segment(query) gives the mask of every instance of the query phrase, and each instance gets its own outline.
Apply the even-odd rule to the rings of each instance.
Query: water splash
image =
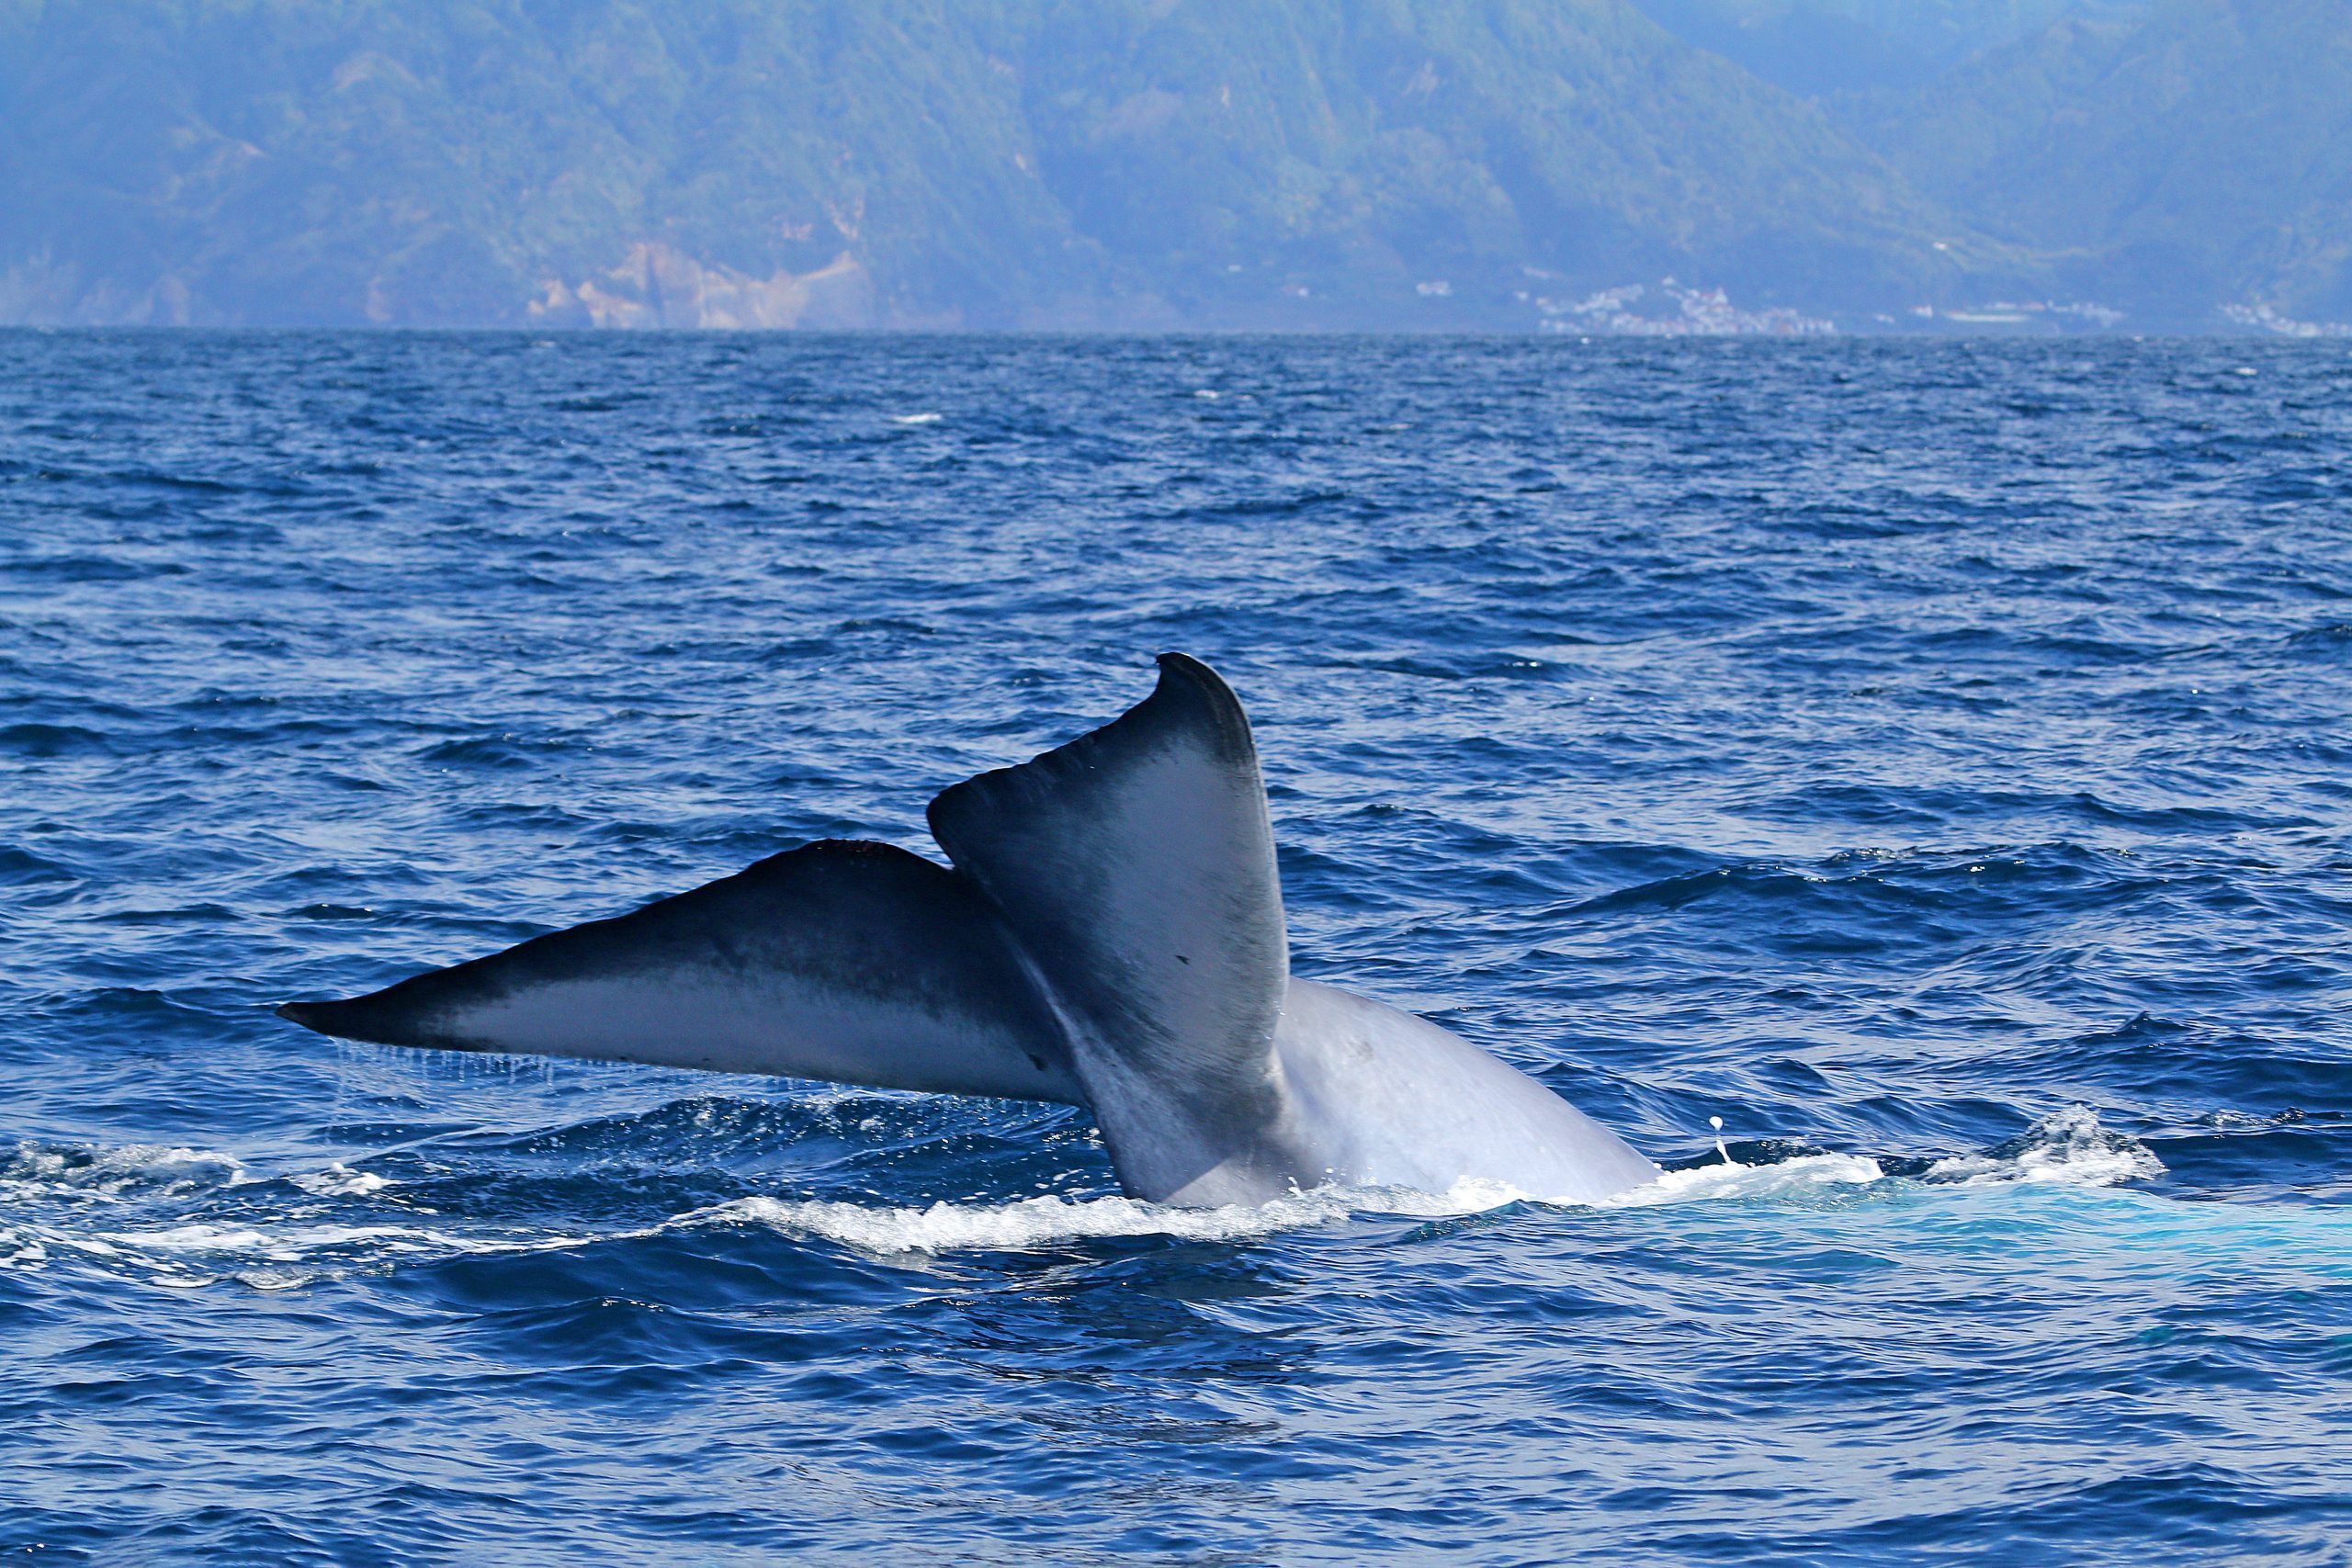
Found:
[[[338,1162],[319,1171],[297,1174],[289,1179],[291,1184],[304,1191],[322,1196],[368,1197],[396,1184],[379,1173],[354,1170]]]
[[[1724,1162],[1662,1172],[1657,1181],[1607,1200],[1602,1208],[1637,1208],[1691,1201],[1814,1200],[1886,1179],[1877,1161],[1864,1156],[1838,1154],[1812,1155],[1768,1164],[1742,1165],[1726,1156]]]
[[[2054,1183],[2079,1186],[2107,1186],[2125,1181],[2149,1179],[2163,1174],[2165,1168],[2154,1153],[2137,1140],[2106,1128],[2090,1107],[2076,1104],[2042,1118],[2025,1133],[1982,1153],[1936,1160],[1922,1176],[1926,1181],[1980,1186],[2015,1182]]]
[[[253,1179],[246,1168],[233,1154],[174,1145],[134,1144],[109,1148],[85,1145],[57,1145],[24,1141],[0,1158],[0,1201],[23,1202],[44,1199],[89,1201],[119,1201],[133,1195],[157,1198],[183,1196],[199,1190],[237,1185]]]

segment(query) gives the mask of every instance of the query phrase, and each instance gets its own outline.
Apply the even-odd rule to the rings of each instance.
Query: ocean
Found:
[[[2352,1540],[2352,344],[2277,342],[866,337],[8,332],[0,362],[0,1556],[29,1563],[1182,1563],[2346,1564]],[[614,1065],[440,1055],[322,1040],[271,1015],[683,890],[811,838],[878,837],[924,852],[931,794],[1071,738],[1143,697],[1163,649],[1209,660],[1250,705],[1267,773],[1295,970],[1422,1012],[1544,1079],[1669,1169],[1662,1183],[1597,1209],[1493,1191],[1308,1190],[1258,1209],[1177,1212],[1125,1200],[1081,1111]]]

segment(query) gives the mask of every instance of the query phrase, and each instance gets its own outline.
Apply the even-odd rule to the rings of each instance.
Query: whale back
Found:
[[[1594,1202],[1655,1179],[1657,1168],[1547,1087],[1429,1021],[1331,986],[1293,979],[1276,1039],[1290,1098],[1291,1149],[1299,1165],[1298,1186],[1326,1181],[1441,1192],[1464,1180],[1496,1183],[1542,1200]]]
[[[956,866],[990,898],[1062,1009],[1076,1067],[1129,1189],[1157,1195],[1184,1190],[1194,1177],[1258,1145],[1282,1114],[1283,1098],[1272,1043],[1287,977],[1287,945],[1268,807],[1250,725],[1234,693],[1209,668],[1182,654],[1162,655],[1155,692],[1116,720],[1026,763],[981,774],[942,792],[929,806],[932,831]]]

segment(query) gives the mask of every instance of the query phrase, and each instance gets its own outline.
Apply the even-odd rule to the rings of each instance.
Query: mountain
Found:
[[[1246,320],[1279,289],[1305,299],[1410,300],[1424,283],[1443,286],[1429,320],[1510,319],[1531,279],[1566,292],[1673,273],[1736,282],[1758,302],[1819,306],[1911,299],[1957,273],[1932,243],[1949,225],[1817,110],[1671,37],[1625,4],[1438,6],[1341,1],[1329,6],[1066,6],[1023,71],[1046,179],[1079,227],[1188,310]]]
[[[2139,330],[2222,325],[2218,310],[2352,319],[2352,14],[2345,0],[0,0],[0,321],[434,325],[1123,327],[1642,331],[2118,324]]]
[[[1947,238],[1962,231],[1811,105],[1674,36],[1621,0],[1422,6],[1401,0],[0,0],[0,320],[73,321],[1531,327],[1583,292],[1674,274],[1690,285],[1732,284],[1753,305],[1871,310],[1965,288],[1969,265]]]
[[[1919,87],[1973,55],[2037,33],[2069,15],[2143,10],[2146,0],[1636,0],[1645,14],[1688,42],[1721,55],[1758,76],[1800,96]]]
[[[1050,197],[1017,167],[1027,142],[987,49],[943,6],[369,3],[366,0],[95,0],[83,4],[17,0],[0,23],[0,313],[21,319],[311,323],[476,324],[537,320],[765,325],[849,324],[945,310],[944,295],[983,318],[1069,276],[1068,233]]]
[[[2214,325],[2216,305],[2264,306],[2282,316],[2352,320],[2352,8],[2339,0],[2165,0],[2138,13],[2081,15],[1980,56],[1920,91],[1864,96],[1837,107],[1840,119],[1906,175],[1913,186],[1999,236],[2039,252],[2064,288],[2125,302],[2143,318]]]

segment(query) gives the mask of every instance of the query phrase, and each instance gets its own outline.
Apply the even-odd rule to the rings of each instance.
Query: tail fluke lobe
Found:
[[[761,862],[745,872],[623,916],[548,934],[484,958],[413,976],[363,998],[285,1004],[279,1016],[329,1035],[398,1046],[572,1056],[732,1072],[763,1073],[882,1087],[1083,1103],[1057,1021],[994,910],[963,878],[919,856],[882,844],[823,841]]]
[[[400,1043],[395,1041],[379,1041],[364,1032],[368,1026],[366,1009],[358,1004],[366,998],[348,1000],[328,999],[285,1003],[274,1010],[277,1016],[324,1035],[384,1043]]]
[[[986,891],[1071,1019],[1074,1061],[1129,1190],[1159,1194],[1181,1190],[1234,1146],[1262,1140],[1281,1111],[1282,1094],[1272,1042],[1287,977],[1287,946],[1268,808],[1249,723],[1233,691],[1207,666],[1181,654],[1162,655],[1154,693],[1114,721],[1025,763],[979,775],[939,794],[928,810],[933,834],[962,873]]]

